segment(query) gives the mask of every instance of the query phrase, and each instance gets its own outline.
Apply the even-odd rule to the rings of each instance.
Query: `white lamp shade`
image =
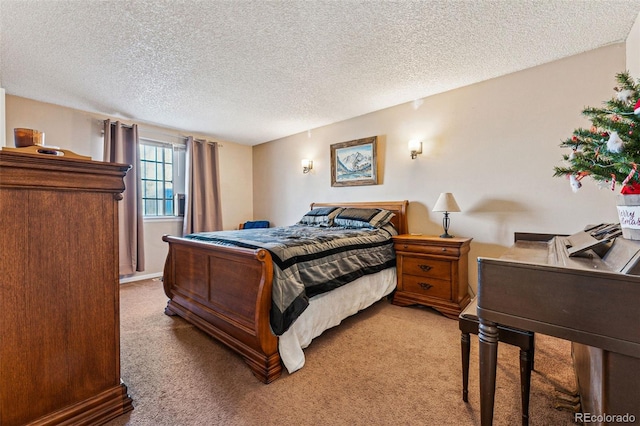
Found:
[[[459,212],[461,211],[452,193],[441,193],[432,211],[435,212]]]
[[[422,149],[422,145],[421,141],[417,140],[410,140],[408,144],[409,150],[412,151],[421,151]]]

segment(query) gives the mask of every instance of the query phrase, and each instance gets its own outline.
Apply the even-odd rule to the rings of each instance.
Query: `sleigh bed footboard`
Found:
[[[272,333],[269,321],[273,272],[272,259],[268,251],[261,249],[256,250],[216,245],[165,235],[162,239],[170,245],[165,265],[163,282],[165,294],[170,299],[165,310],[166,315],[178,315],[241,355],[256,377],[265,383],[270,383],[281,375],[282,367],[278,349],[278,338]]]

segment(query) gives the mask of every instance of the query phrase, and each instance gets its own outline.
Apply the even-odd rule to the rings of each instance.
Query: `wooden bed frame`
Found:
[[[166,235],[162,239],[169,244],[169,250],[165,264],[163,282],[165,293],[170,299],[164,313],[168,315],[178,315],[235,351],[243,357],[255,376],[265,383],[270,383],[281,375],[282,367],[278,349],[278,337],[271,332],[269,314],[271,306],[271,294],[273,270],[271,255],[266,249],[250,249],[222,246]],[[399,233],[407,233],[408,229],[406,212],[408,204],[407,200],[388,202],[317,203],[311,203],[311,208],[334,206],[368,208],[381,208],[396,213],[392,221]]]

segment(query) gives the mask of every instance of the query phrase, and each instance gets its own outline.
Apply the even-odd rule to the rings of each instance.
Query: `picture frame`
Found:
[[[364,185],[378,185],[377,160],[377,136],[365,138],[330,145],[331,153],[331,187],[359,186]]]

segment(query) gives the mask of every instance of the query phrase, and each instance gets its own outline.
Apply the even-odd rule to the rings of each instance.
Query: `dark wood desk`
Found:
[[[534,240],[520,240],[500,259],[478,258],[478,295],[481,419],[482,426],[491,425],[493,420],[498,334],[496,323],[573,341],[573,352],[583,412],[593,414],[632,414],[640,421],[640,298],[640,277],[606,270],[607,265],[625,263],[613,258],[592,253],[580,258],[565,258],[561,250],[566,242],[551,237]],[[615,253],[626,253],[638,248],[640,243],[622,239]]]

